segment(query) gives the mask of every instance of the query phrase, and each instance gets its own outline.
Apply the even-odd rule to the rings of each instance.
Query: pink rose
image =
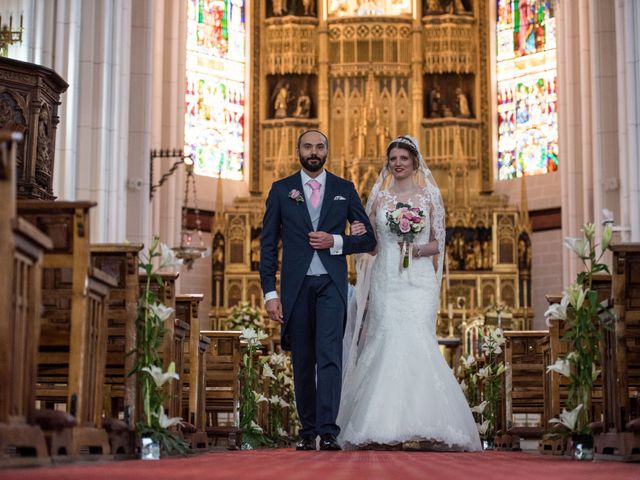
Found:
[[[399,223],[399,228],[402,233],[408,233],[410,230],[411,229],[409,220],[405,218],[402,218]]]

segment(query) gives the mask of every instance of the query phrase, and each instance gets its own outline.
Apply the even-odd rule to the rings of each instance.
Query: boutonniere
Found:
[[[297,189],[293,189],[289,192],[288,197],[296,201],[296,203],[302,203],[304,202],[304,198],[300,191],[297,190]]]

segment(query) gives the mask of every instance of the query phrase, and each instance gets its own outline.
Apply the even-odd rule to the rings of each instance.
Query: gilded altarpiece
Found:
[[[473,348],[462,340],[477,325],[498,321],[508,327],[527,328],[532,317],[530,295],[530,232],[524,191],[520,206],[508,205],[504,199],[493,195],[493,163],[489,69],[490,35],[489,0],[430,0],[405,2],[326,0],[317,4],[311,0],[264,0],[251,10],[252,68],[252,97],[258,101],[253,117],[250,180],[251,197],[238,199],[225,213],[225,253],[223,302],[212,310],[212,317],[222,317],[241,300],[263,305],[258,275],[260,230],[265,198],[273,181],[299,170],[295,141],[301,132],[316,128],[328,133],[331,145],[327,169],[352,181],[365,200],[384,162],[387,143],[398,134],[411,134],[418,139],[425,159],[440,186],[447,210],[447,246],[448,274],[442,290],[440,336],[451,340],[443,343],[467,351]]]

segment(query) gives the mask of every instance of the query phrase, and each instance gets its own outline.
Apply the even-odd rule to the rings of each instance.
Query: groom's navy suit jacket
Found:
[[[282,239],[281,301],[283,306],[284,322],[282,329],[282,348],[289,350],[290,346],[287,330],[287,325],[301,286],[310,264],[315,250],[309,245],[309,233],[313,231],[311,219],[306,205],[289,197],[291,190],[297,190],[304,200],[304,193],[300,171],[290,177],[274,182],[266,202],[266,207],[261,238],[260,274],[262,287],[265,293],[276,290],[276,277],[278,258],[278,240]],[[317,251],[323,265],[330,277],[337,287],[346,306],[348,285],[346,255],[371,251],[376,247],[376,241],[371,225],[353,184],[327,171],[321,210],[317,230],[344,236],[342,255],[331,255],[329,249]],[[347,221],[352,222],[358,220],[366,226],[367,231],[365,235],[357,236],[348,236],[344,234]]]

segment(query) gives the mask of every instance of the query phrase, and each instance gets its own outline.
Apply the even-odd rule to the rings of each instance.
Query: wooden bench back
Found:
[[[200,333],[209,338],[211,343],[206,360],[206,398],[207,426],[220,426],[219,413],[227,417],[226,423],[237,425],[239,398],[239,376],[242,357],[240,346],[240,331],[214,331],[204,330]]]
[[[18,202],[18,213],[50,237],[53,244],[53,249],[44,256],[42,290],[43,308],[38,360],[38,394],[44,400],[66,403],[68,411],[76,416],[80,425],[99,426],[101,422],[102,404],[102,388],[104,381],[104,365],[106,357],[106,303],[109,289],[117,285],[112,277],[91,266],[89,239],[89,210],[96,204],[92,202],[66,202],[23,200]]]
[[[128,374],[134,369],[136,356],[128,353],[135,349],[137,336],[136,327],[137,309],[139,294],[138,254],[142,248],[142,244],[93,244],[91,248],[91,261],[93,266],[111,275],[116,281],[116,286],[110,290],[108,304],[107,331],[107,357],[105,371],[105,402],[104,409],[106,417],[123,418],[130,426],[134,426],[137,420],[137,376]]]
[[[0,203],[3,207],[0,212],[0,267],[4,273],[0,288],[0,374],[4,380],[0,393],[0,423],[7,424],[12,421],[33,423],[35,408],[36,357],[40,330],[41,293],[41,264],[43,251],[52,248],[51,240],[32,225],[16,215],[16,156],[17,142],[21,139],[21,135],[5,130],[0,130]]]
[[[613,296],[614,310],[616,318],[614,328],[604,332],[603,360],[603,372],[605,405],[604,414],[604,431],[614,431],[621,432],[626,430],[626,424],[631,420],[640,418],[640,340],[640,243],[612,245],[613,255]]]

